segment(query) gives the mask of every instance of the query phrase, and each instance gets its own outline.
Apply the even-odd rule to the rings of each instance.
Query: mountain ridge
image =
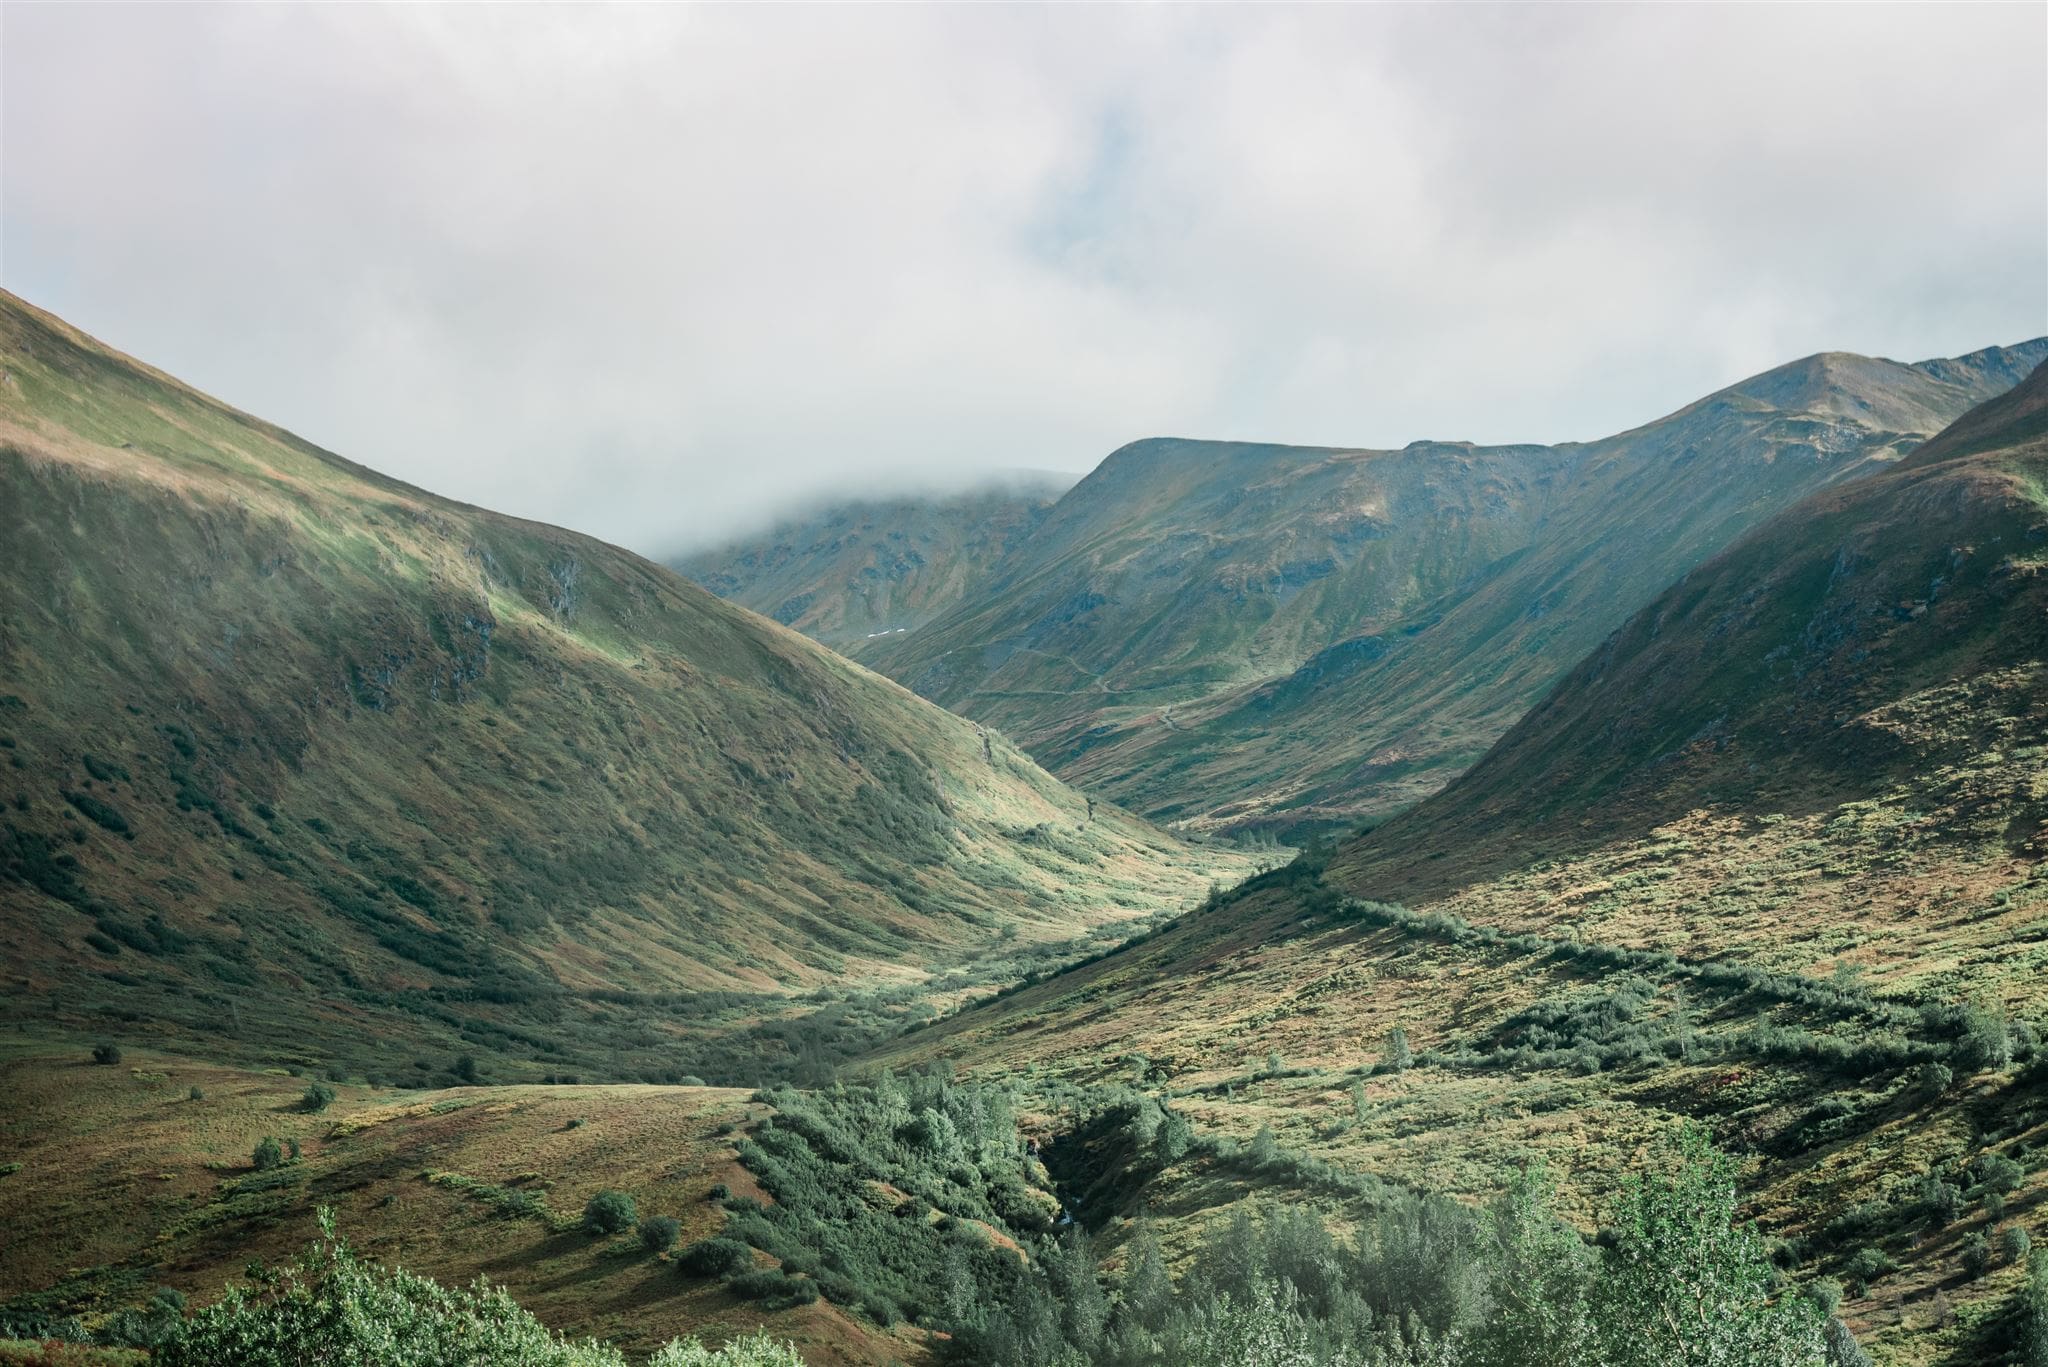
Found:
[[[0,912],[18,947],[9,1014],[46,1012],[88,1029],[100,1011],[140,1011],[173,1035],[208,1037],[238,1001],[227,1045],[263,1052],[275,1031],[302,1050],[388,1055],[415,1031],[513,1066],[691,1058],[711,1068],[728,1021],[707,1005],[629,1031],[604,993],[725,993],[765,1003],[847,974],[905,986],[985,957],[1068,940],[1196,896],[1242,861],[1181,846],[1150,826],[1065,788],[995,736],[640,557],[579,534],[439,499],[243,415],[100,345],[12,296],[0,297],[0,791]]]

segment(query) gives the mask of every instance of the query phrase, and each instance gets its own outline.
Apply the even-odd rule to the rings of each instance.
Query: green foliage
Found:
[[[268,1171],[282,1166],[285,1160],[284,1150],[275,1137],[265,1136],[255,1147],[252,1153],[252,1164],[259,1171]]]
[[[606,1188],[598,1192],[587,1202],[583,1216],[583,1228],[590,1233],[600,1235],[616,1234],[633,1227],[637,1218],[635,1203],[631,1195]]]
[[[481,1281],[464,1290],[453,1290],[418,1275],[365,1262],[334,1235],[331,1215],[322,1211],[324,1239],[307,1249],[294,1265],[247,1288],[235,1287],[176,1331],[154,1352],[153,1367],[302,1367],[315,1363],[344,1367],[626,1367],[617,1350],[591,1340],[573,1341],[555,1336],[499,1289]],[[802,1367],[794,1349],[757,1334],[712,1351],[694,1340],[670,1343],[655,1354],[651,1367]]]
[[[1413,1057],[1407,1033],[1404,1027],[1397,1026],[1388,1032],[1382,1048],[1380,1063],[1381,1071],[1399,1073],[1412,1065]]]
[[[103,1042],[94,1046],[92,1053],[93,1062],[98,1065],[107,1066],[117,1066],[122,1060],[122,1051],[112,1043]]]
[[[750,1336],[734,1340],[715,1350],[705,1347],[694,1338],[668,1345],[654,1355],[647,1367],[804,1367],[803,1360],[790,1343],[773,1341],[763,1330]]]
[[[684,1272],[692,1276],[707,1278],[726,1278],[754,1269],[753,1253],[746,1244],[732,1238],[716,1237],[694,1243],[682,1251],[676,1258],[677,1265]]]
[[[322,1082],[314,1081],[308,1085],[302,1097],[302,1108],[309,1113],[319,1113],[325,1111],[337,1097],[334,1088]]]
[[[1770,1299],[1771,1271],[1762,1242],[1752,1227],[1737,1225],[1734,1163],[1713,1150],[1702,1130],[1687,1125],[1664,1150],[1668,1172],[1636,1178],[1629,1184],[1617,1220],[1615,1237],[1594,1302],[1604,1357],[1618,1367],[1651,1367],[1672,1361],[1813,1362],[1820,1356],[1822,1321],[1810,1304],[1795,1297]]]
[[[670,1216],[650,1216],[640,1220],[636,1231],[644,1248],[651,1253],[664,1253],[674,1245],[681,1232],[680,1220]]]
[[[1989,1242],[1981,1231],[1973,1231],[1963,1239],[1959,1251],[1959,1259],[1967,1277],[1973,1280],[1980,1278],[1989,1270],[1992,1262],[1992,1254]]]
[[[2031,1252],[2032,1242],[2030,1233],[2023,1226],[2011,1225],[2000,1231],[1998,1245],[2000,1260],[2009,1265],[2025,1266]]]

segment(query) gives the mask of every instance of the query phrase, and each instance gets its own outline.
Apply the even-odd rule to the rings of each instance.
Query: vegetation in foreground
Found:
[[[1599,1247],[1554,1215],[1547,1178],[1531,1173],[1483,1210],[1350,1174],[1305,1170],[1266,1140],[1240,1153],[1198,1140],[1184,1119],[1148,1096],[1123,1099],[1113,1119],[1144,1180],[1190,1155],[1225,1156],[1292,1202],[1254,1210],[1248,1201],[1208,1228],[1177,1282],[1143,1221],[1124,1249],[1121,1274],[1104,1284],[1085,1227],[1025,1177],[1047,1174],[1021,1146],[1006,1090],[929,1075],[765,1097],[776,1109],[740,1154],[772,1201],[732,1199],[724,1232],[685,1251],[684,1269],[724,1276],[734,1293],[774,1304],[829,1298],[885,1325],[903,1316],[947,1334],[942,1357],[983,1367],[1115,1364],[1119,1367],[1309,1367],[1433,1367],[1509,1363],[1540,1367],[1634,1367],[1674,1361],[1809,1365],[1862,1363],[1850,1335],[1820,1304],[1795,1292],[1770,1265],[1761,1237],[1736,1221],[1734,1166],[1695,1129],[1680,1130],[1621,1201]],[[1349,1198],[1326,1214],[1310,1199],[1335,1187]],[[1348,1240],[1330,1232],[1333,1217],[1352,1226]]]

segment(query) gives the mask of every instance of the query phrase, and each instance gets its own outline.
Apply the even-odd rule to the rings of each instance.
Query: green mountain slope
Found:
[[[1810,491],[1898,458],[1973,405],[2004,390],[2048,351],[2048,340],[1913,366],[1831,352],[1767,372],[1639,429],[1581,446],[1491,448],[1419,444],[1394,453],[1311,451],[1198,443],[1143,443],[1119,453],[1065,498],[981,596],[924,629],[882,644],[872,662],[935,699],[1007,731],[1058,774],[1156,817],[1214,825],[1358,821],[1412,804],[1471,762],[1573,663],[1669,580]]]
[[[992,487],[944,496],[911,496],[830,504],[806,516],[788,518],[758,536],[675,557],[669,563],[680,572],[722,596],[790,626],[856,659],[884,638],[918,628],[970,597],[989,568],[1026,538],[1072,480],[1048,473],[1026,473]]]
[[[1424,846],[1480,860],[1498,843],[1487,833],[1512,812],[1517,849],[1502,860],[1642,833],[1697,808],[1799,812],[1825,809],[1942,767],[1984,765],[2014,747],[2031,750],[2048,722],[2041,664],[2048,648],[2048,429],[2048,368],[1982,407],[1896,466],[1813,496],[1762,526],[1655,598],[1575,668],[1469,774],[1347,855],[1362,879],[1380,880],[1387,860],[1413,859]],[[2028,796],[2010,814],[2015,840],[2031,838],[2048,813],[2048,803]]]
[[[1598,1227],[1648,1146],[1684,1119],[1703,1123],[1742,1163],[1742,1193],[1796,1284],[1846,1287],[1841,1315],[1881,1364],[2014,1362],[2027,1260],[1999,1253],[2048,1206],[2048,950],[2048,592],[2047,369],[1892,466],[1806,497],[1661,593],[1568,674],[1479,764],[1427,802],[1323,857],[1309,856],[1137,944],[891,1043],[883,1056],[900,1066],[944,1058],[973,1073],[1030,1069],[1045,1087],[1137,1081],[1227,1146],[1152,1174],[1141,1194],[1169,1236],[1250,1187],[1355,1173],[1488,1198],[1541,1156],[1582,1228]]]
[[[507,1063],[695,1072],[685,1041],[710,1009],[691,990],[772,993],[842,980],[913,983],[1010,939],[1029,945],[1180,903],[1235,867],[1073,792],[978,728],[657,566],[593,539],[443,500],[355,465],[200,395],[7,295],[0,299],[0,923],[8,939],[6,1012],[91,1025],[110,1016],[369,1065],[430,1040]]]
[[[1574,450],[1427,444],[1386,452],[1153,439],[1122,448],[1066,495],[972,600],[921,630],[883,643],[870,655],[877,666],[934,699],[997,726],[1055,765],[1075,765],[1102,729],[1135,722],[1171,728],[1170,707],[1287,670],[1349,633],[1395,623],[1527,542],[1580,457]],[[1162,784],[1148,798],[1166,802]]]

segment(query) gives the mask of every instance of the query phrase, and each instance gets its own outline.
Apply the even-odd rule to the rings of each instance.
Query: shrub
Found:
[[[756,1302],[765,1310],[781,1310],[811,1304],[819,1299],[819,1289],[816,1283],[806,1278],[788,1276],[787,1272],[776,1270],[758,1270],[735,1277],[728,1282],[729,1289],[742,1298]]]
[[[1831,1316],[1838,1310],[1843,1296],[1843,1288],[1836,1279],[1823,1277],[1817,1279],[1807,1287],[1806,1296],[1823,1314]]]
[[[641,1220],[636,1230],[643,1245],[649,1252],[657,1254],[665,1252],[675,1244],[681,1230],[680,1221],[671,1216],[651,1216]]]
[[[722,1202],[730,1198],[732,1194],[728,1185],[721,1182],[713,1185],[707,1193],[706,1200],[714,1202]]]
[[[2021,1183],[2025,1175],[2023,1166],[2015,1160],[2002,1154],[1988,1153],[1979,1158],[1976,1165],[1976,1175],[1981,1186],[1988,1192],[2003,1195],[2014,1191]]]
[[[1966,1275],[1973,1280],[1981,1278],[1991,1265],[1991,1251],[1987,1240],[1981,1232],[1974,1232],[1963,1240],[1960,1252],[1960,1260]]]
[[[606,1188],[593,1196],[586,1205],[583,1218],[583,1229],[593,1234],[607,1235],[619,1233],[633,1226],[637,1216],[634,1200],[630,1195]]]
[[[202,1088],[197,1085],[192,1085],[188,1091],[188,1100],[196,1102],[204,1100],[205,1094]]]
[[[271,1170],[284,1165],[284,1150],[275,1137],[265,1136],[255,1147],[252,1154],[252,1165],[259,1171]]]
[[[111,1043],[104,1042],[95,1045],[92,1051],[92,1058],[95,1065],[112,1066],[120,1064],[123,1056],[119,1047]]]
[[[730,1238],[716,1237],[697,1242],[684,1249],[675,1261],[680,1269],[689,1275],[707,1278],[723,1278],[753,1269],[752,1251],[746,1244]]]
[[[1844,1273],[1855,1284],[1865,1287],[1871,1282],[1895,1270],[1896,1263],[1880,1249],[1867,1245],[1855,1253],[1844,1266]]]
[[[335,1236],[331,1212],[321,1211],[323,1241],[310,1247],[293,1266],[253,1289],[235,1288],[187,1322],[184,1332],[154,1353],[151,1367],[300,1367],[308,1363],[430,1363],[438,1367],[625,1367],[619,1352],[596,1342],[558,1339],[498,1287],[445,1288],[425,1277],[364,1262]],[[709,1356],[684,1344],[663,1349],[665,1367],[782,1367],[775,1357]]]
[[[302,1108],[309,1113],[321,1113],[335,1100],[336,1093],[333,1087],[316,1080],[307,1087],[302,1097]]]
[[[1380,1064],[1382,1071],[1399,1073],[1412,1065],[1413,1056],[1408,1036],[1404,1027],[1396,1026],[1387,1035],[1383,1046]]]
[[[2005,1264],[2017,1266],[2026,1264],[2031,1250],[2031,1236],[2025,1228],[2016,1225],[2007,1227],[2000,1232],[1998,1245],[2000,1257]]]
[[[771,1340],[763,1329],[744,1339],[737,1339],[716,1350],[707,1349],[694,1338],[668,1345],[650,1360],[648,1367],[803,1367],[803,1361],[792,1344]]]

